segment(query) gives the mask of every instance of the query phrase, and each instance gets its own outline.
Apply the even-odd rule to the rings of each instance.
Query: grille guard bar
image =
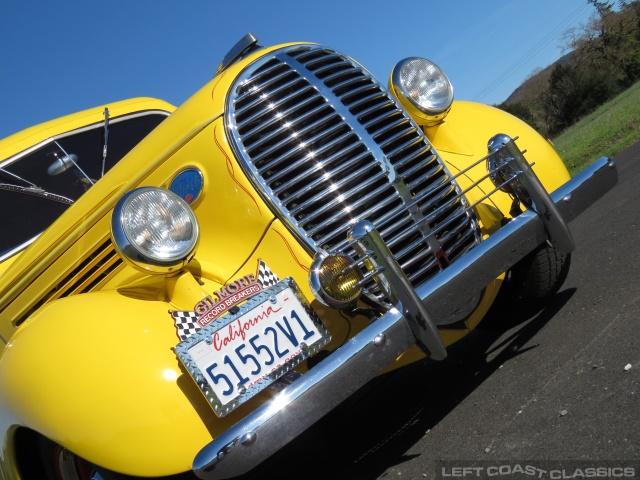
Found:
[[[193,470],[199,478],[209,480],[231,478],[248,472],[304,431],[356,391],[416,342],[416,337],[409,322],[398,309],[393,308],[281,392],[204,447],[196,456],[193,463]],[[527,210],[490,237],[414,291],[424,304],[429,306],[429,313],[435,324],[446,323],[446,316],[458,307],[459,299],[482,288],[548,239],[547,229],[540,216],[531,210]],[[618,177],[614,162],[603,157],[552,193],[550,198],[558,213],[568,223],[613,187]]]

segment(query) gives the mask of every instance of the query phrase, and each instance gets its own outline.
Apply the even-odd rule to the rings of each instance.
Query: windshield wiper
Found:
[[[43,189],[34,185],[27,187],[16,185],[4,183],[0,183],[0,190],[11,191],[19,193],[27,194],[70,205],[74,203],[74,201],[66,197],[46,191]],[[9,173],[4,170],[1,170],[5,173]]]
[[[0,173],[4,174],[4,175],[9,177],[13,180],[17,180],[23,182],[27,184],[31,187],[37,187],[35,184],[3,168],[0,168]]]
[[[46,191],[35,184],[3,168],[0,168],[0,173],[11,179],[23,182],[29,185],[28,187],[12,184],[0,183],[0,190],[11,191],[32,195],[62,203],[71,205],[74,201],[64,196],[49,192]]]

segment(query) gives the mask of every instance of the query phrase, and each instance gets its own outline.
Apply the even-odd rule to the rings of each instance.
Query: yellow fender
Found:
[[[440,155],[448,164],[454,175],[488,154],[487,143],[490,138],[499,133],[505,134],[518,139],[516,143],[521,150],[526,151],[525,156],[530,163],[534,163],[534,170],[547,190],[551,192],[570,179],[567,169],[551,143],[526,123],[506,112],[491,106],[465,101],[455,101],[448,115],[443,122],[437,125],[425,128],[425,132]],[[468,180],[460,179],[462,188],[485,176],[487,172],[485,162],[482,162],[467,172]],[[508,214],[512,202],[507,194],[496,196],[495,204],[504,215]],[[482,191],[488,192],[494,188],[488,179],[481,183]],[[481,196],[479,192],[471,192],[468,196],[472,200]]]
[[[172,318],[168,311],[176,308],[167,302],[153,299],[143,300],[138,293],[111,290],[70,297],[53,302],[43,308],[22,325],[8,344],[0,361],[0,403],[4,412],[23,426],[38,432],[93,463],[117,472],[142,476],[169,475],[189,470],[195,454],[216,436],[256,406],[264,397],[257,396],[227,417],[218,420],[191,378],[181,367],[172,349],[178,342]]]

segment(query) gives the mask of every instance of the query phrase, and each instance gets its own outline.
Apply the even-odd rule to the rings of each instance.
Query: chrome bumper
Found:
[[[262,462],[313,424],[351,395],[416,342],[415,326],[397,309],[392,309],[278,394],[203,448],[194,459],[193,470],[201,479],[225,479],[244,474]],[[548,228],[537,213],[527,210],[486,240],[414,291],[427,307],[431,321],[436,324],[445,324],[451,313],[460,308],[459,301],[482,288],[548,239]],[[617,181],[617,171],[613,162],[603,157],[551,194],[550,198],[557,213],[568,223],[614,186]]]

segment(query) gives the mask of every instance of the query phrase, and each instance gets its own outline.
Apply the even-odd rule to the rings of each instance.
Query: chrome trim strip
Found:
[[[199,478],[207,480],[224,479],[240,475],[254,468],[321,418],[364,384],[415,342],[414,335],[406,319],[394,308],[373,323],[273,398],[264,404],[203,448],[194,459],[193,470]],[[493,235],[458,259],[448,268],[437,274],[416,290],[437,324],[443,324],[450,314],[449,310],[459,308],[457,301],[482,288],[547,239],[544,223],[534,211],[526,211]],[[617,181],[617,171],[612,161],[603,157],[554,192],[550,197],[567,222],[572,220],[613,187]]]
[[[39,234],[26,241],[22,244],[15,247],[11,250],[7,251],[5,254],[0,256],[0,263],[25,249],[37,239],[41,234]]]

